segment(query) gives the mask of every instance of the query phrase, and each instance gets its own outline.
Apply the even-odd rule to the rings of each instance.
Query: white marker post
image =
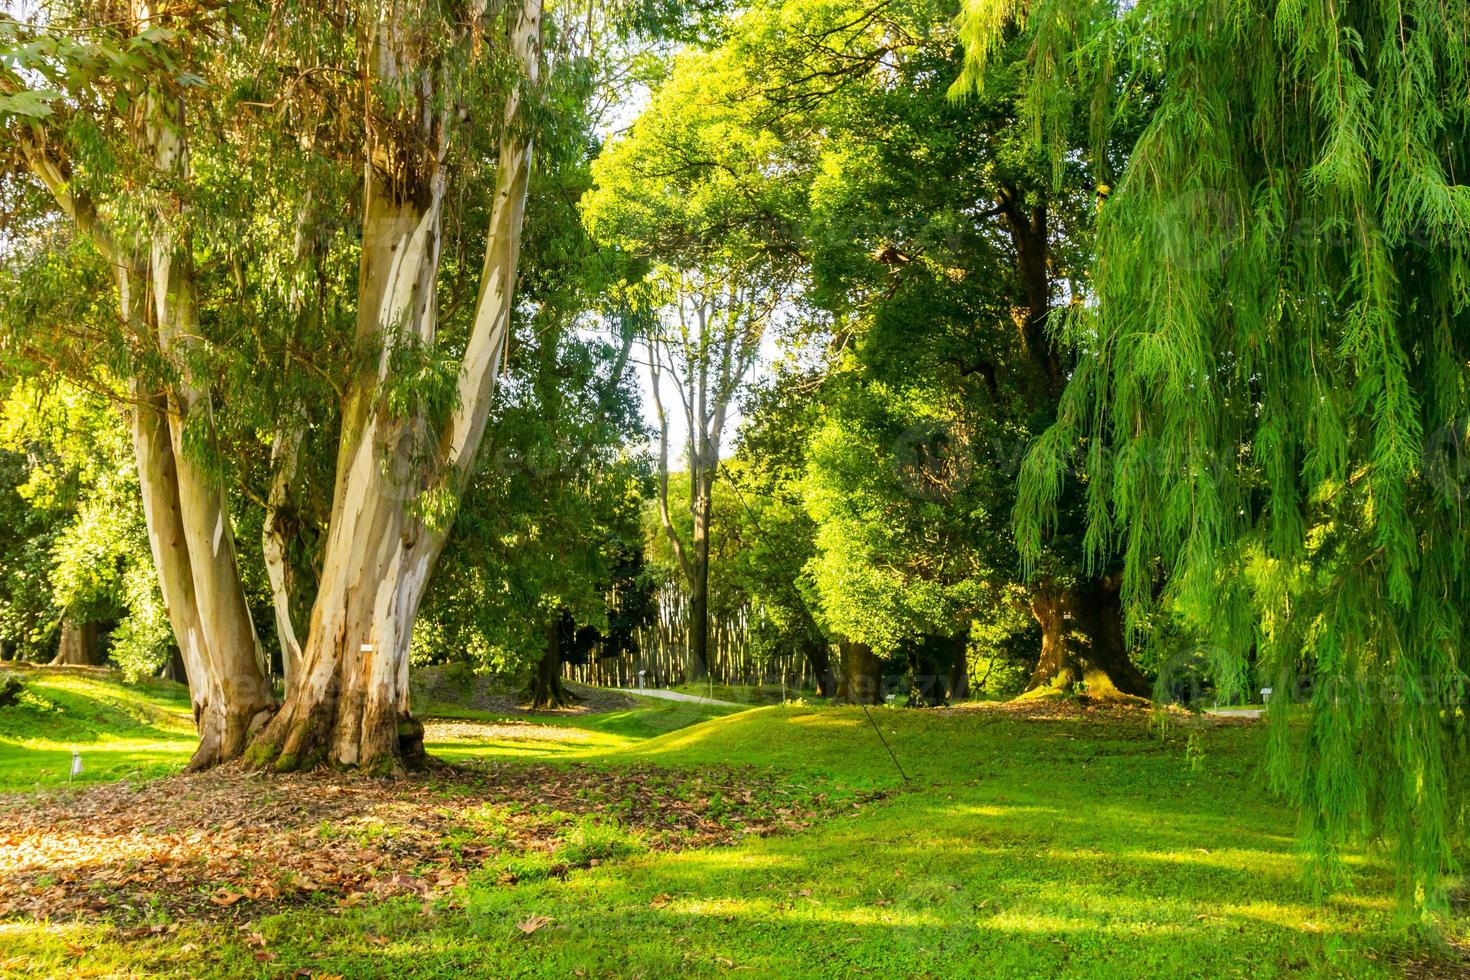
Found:
[[[69,783],[78,775],[82,773],[83,767],[79,751],[74,749],[72,753],[72,760],[69,775]]]

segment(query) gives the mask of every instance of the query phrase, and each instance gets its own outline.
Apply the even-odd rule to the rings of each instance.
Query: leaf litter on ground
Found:
[[[609,768],[485,761],[458,765],[437,764],[429,773],[387,780],[328,771],[271,776],[231,766],[136,784],[120,783],[46,795],[0,798],[0,919],[101,919],[154,934],[162,921],[248,919],[292,905],[346,906],[409,894],[429,903],[445,899],[475,871],[490,867],[504,883],[517,881],[528,856],[544,874],[557,875],[631,852],[728,845],[750,836],[791,832],[885,794],[853,791],[834,784],[795,785],[780,776],[746,768],[684,770],[645,765]]]

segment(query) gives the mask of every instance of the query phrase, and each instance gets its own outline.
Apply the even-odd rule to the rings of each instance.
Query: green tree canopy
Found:
[[[1058,486],[1074,464],[1087,476],[1090,554],[1096,563],[1123,556],[1125,598],[1139,623],[1152,608],[1171,608],[1211,642],[1219,677],[1229,683],[1258,655],[1261,682],[1273,687],[1273,775],[1301,806],[1304,833],[1332,882],[1345,876],[1338,848],[1362,834],[1386,840],[1398,857],[1406,897],[1426,908],[1441,906],[1464,807],[1467,605],[1466,452],[1470,447],[1470,189],[1462,183],[1470,161],[1470,7],[1425,2],[1332,4],[1245,0],[1214,4],[972,0],[963,18],[972,80],[989,74],[993,54],[1022,21],[1029,36],[1028,105],[1037,135],[1052,133],[1057,114],[1086,103],[1105,130],[1120,106],[1147,94],[1149,118],[1101,215],[1088,301],[1067,319],[1062,339],[1081,353],[1054,426],[1034,445],[1023,470],[1016,528],[1024,554],[1035,560],[1057,519]]]

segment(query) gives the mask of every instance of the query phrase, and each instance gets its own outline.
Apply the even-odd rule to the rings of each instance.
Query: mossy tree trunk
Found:
[[[1123,615],[1117,579],[1109,578],[1077,584],[1065,584],[1050,578],[1038,582],[1031,594],[1031,610],[1042,631],[1042,645],[1039,658],[1023,698],[1058,693],[1083,693],[1094,698],[1149,697],[1149,685],[1128,654],[1123,628]]]

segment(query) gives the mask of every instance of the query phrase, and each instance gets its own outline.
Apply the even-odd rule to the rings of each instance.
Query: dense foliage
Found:
[[[1462,183],[1470,160],[1470,9],[1461,4],[1363,2],[1343,5],[1252,0],[1206,5],[1147,0],[1136,4],[976,1],[964,16],[971,78],[982,78],[1019,17],[1031,32],[1027,101],[1037,134],[1052,134],[1068,112],[1086,104],[1105,131],[1119,105],[1149,92],[1149,119],[1101,216],[1088,303],[1067,320],[1063,338],[1083,352],[1057,420],[1026,459],[1017,527],[1022,550],[1034,560],[1047,528],[1055,526],[1058,480],[1075,462],[1087,475],[1090,553],[1096,562],[1123,556],[1125,597],[1138,618],[1163,605],[1209,640],[1217,677],[1239,690],[1252,669],[1285,702],[1306,704],[1310,721],[1302,726],[1290,710],[1274,711],[1274,780],[1301,803],[1305,835],[1333,881],[1347,873],[1336,853],[1360,833],[1384,837],[1398,853],[1406,893],[1423,906],[1439,906],[1464,812],[1467,603],[1470,597],[1464,490],[1470,414],[1470,190]]]
[[[422,762],[424,729],[409,702],[409,670],[444,663],[525,681],[535,709],[567,706],[563,677],[739,682],[778,674],[845,702],[937,705],[975,693],[1119,703],[1239,701],[1271,688],[1271,785],[1295,801],[1324,886],[1348,880],[1344,851],[1366,837],[1394,849],[1407,904],[1442,912],[1466,817],[1470,538],[1464,528],[1470,431],[1470,5],[1419,0],[882,0],[573,4],[335,0],[261,5],[45,0],[0,15],[0,524],[0,653],[188,676],[201,768],[234,759],[286,771],[327,762],[387,774]]]

